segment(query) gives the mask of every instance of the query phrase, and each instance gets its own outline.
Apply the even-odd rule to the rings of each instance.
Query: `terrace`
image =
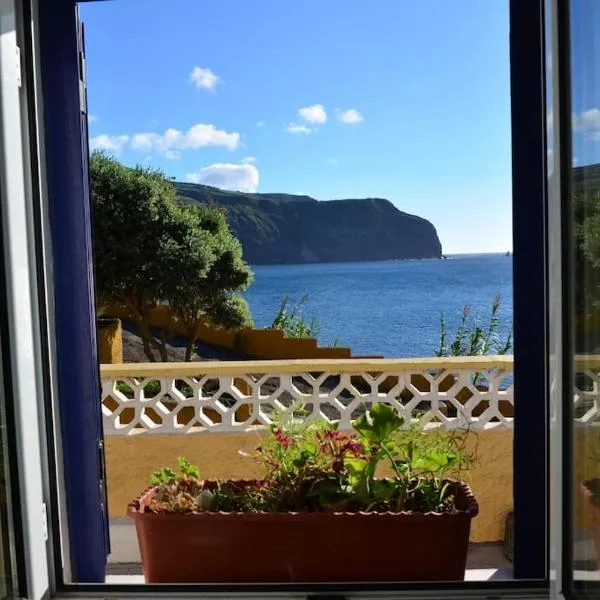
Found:
[[[513,512],[513,410],[515,401],[512,356],[473,357],[389,359],[270,360],[225,362],[106,364],[101,366],[103,423],[105,442],[110,533],[113,551],[109,557],[107,583],[141,583],[143,579],[134,526],[124,515],[127,504],[147,485],[149,473],[165,465],[173,465],[182,454],[201,467],[202,475],[208,478],[251,478],[259,474],[254,463],[242,454],[255,448],[275,409],[285,410],[294,405],[303,405],[307,418],[321,418],[337,423],[340,429],[350,429],[352,419],[366,406],[378,402],[390,403],[406,421],[415,420],[432,435],[441,429],[466,429],[469,448],[476,452],[477,460],[466,476],[478,500],[481,511],[472,524],[466,581],[512,579],[512,564],[507,557],[507,516]],[[577,444],[593,444],[600,413],[600,358],[581,356],[578,361],[578,392],[574,399],[578,428]],[[586,504],[576,495],[576,513],[579,533],[575,559],[583,577],[595,576],[594,549],[589,535],[590,515]],[[592,465],[581,465],[577,480],[584,478]]]
[[[101,370],[108,499],[113,554],[109,557],[108,581],[140,582],[141,570],[134,527],[124,515],[127,504],[147,485],[149,472],[173,463],[182,454],[201,467],[203,477],[248,478],[258,475],[254,464],[238,451],[252,451],[275,409],[287,409],[293,404],[303,404],[309,418],[324,418],[346,430],[363,406],[378,402],[390,403],[406,420],[414,419],[433,435],[441,428],[468,429],[468,444],[477,454],[478,461],[467,476],[480,504],[480,515],[473,521],[467,580],[485,580],[512,577],[512,564],[505,558],[503,550],[507,515],[513,510],[513,360],[511,356],[449,358],[291,360],[103,365]]]

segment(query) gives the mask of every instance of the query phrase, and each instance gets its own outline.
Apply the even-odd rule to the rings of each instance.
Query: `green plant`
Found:
[[[382,511],[453,512],[456,508],[452,477],[473,463],[474,456],[467,451],[465,432],[447,431],[428,434],[416,423],[406,424],[392,406],[377,402],[355,421],[351,432],[341,432],[327,421],[306,419],[302,407],[292,407],[275,415],[269,434],[253,455],[264,472],[261,481],[244,484],[233,482],[203,482],[199,479],[198,470],[182,458],[179,463],[180,474],[167,468],[153,474],[151,484],[157,486],[150,505],[151,510],[159,511],[184,512],[208,510],[229,510],[282,512],[293,511]],[[379,478],[379,471],[387,466],[393,477]]]
[[[211,510],[220,511],[260,510],[263,508],[257,495],[251,487],[233,482],[206,482],[200,479],[200,473],[198,467],[191,464],[186,458],[178,457],[178,472],[166,466],[153,473],[150,479],[150,484],[155,487],[150,504],[151,511],[160,512],[198,512]]]
[[[149,380],[144,386],[144,394],[146,398],[151,398],[157,396],[161,390],[161,383],[157,380]],[[193,389],[188,384],[183,381],[176,381],[175,384],[176,389],[182,393],[186,397],[193,397]],[[117,390],[129,398],[134,398],[134,390],[129,385],[122,381],[117,381]],[[208,384],[203,390],[210,393]],[[218,384],[215,384],[215,389],[218,389]]]
[[[285,336],[291,338],[314,338],[318,336],[320,327],[318,322],[315,318],[308,320],[302,314],[303,309],[310,297],[306,293],[293,307],[289,308],[290,300],[289,296],[284,297],[270,327],[273,329],[279,329],[283,331]]]
[[[162,172],[142,167],[129,168],[101,152],[94,152],[90,158],[91,188],[94,232],[94,259],[98,296],[102,303],[123,306],[130,315],[142,340],[146,357],[154,363],[157,353],[161,361],[168,361],[167,346],[169,332],[154,336],[150,326],[150,312],[163,301],[169,305],[172,314],[184,327],[187,339],[185,360],[191,359],[199,325],[210,324],[234,329],[252,323],[248,305],[239,294],[252,282],[252,272],[243,259],[241,243],[231,232],[224,211],[214,206],[183,205],[177,199],[174,186]]]
[[[488,324],[484,325],[476,318],[471,318],[471,310],[469,305],[464,306],[460,324],[453,337],[449,335],[445,316],[442,312],[440,319],[440,340],[439,347],[433,351],[437,357],[449,356],[476,356],[492,354],[504,355],[512,350],[512,332],[508,333],[505,339],[501,339],[498,333],[499,325],[499,318],[498,313],[501,303],[500,296],[496,296],[492,303],[491,313]]]

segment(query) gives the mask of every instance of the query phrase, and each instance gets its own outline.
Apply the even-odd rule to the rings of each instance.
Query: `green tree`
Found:
[[[600,308],[600,192],[582,191],[575,194],[573,198],[573,230],[575,241],[574,257],[575,273],[575,281],[580,282],[575,287],[575,308],[577,317],[584,317]]]
[[[92,183],[95,265],[98,296],[104,301],[122,305],[130,312],[143,343],[144,351],[150,361],[155,361],[154,350],[162,360],[167,361],[167,334],[153,335],[149,323],[150,312],[161,302],[167,302],[174,317],[184,325],[188,338],[186,360],[191,358],[199,324],[209,324],[231,328],[241,327],[251,323],[250,311],[244,299],[237,294],[252,282],[252,272],[243,259],[241,245],[229,230],[225,213],[217,206],[202,206],[184,205],[178,202],[174,187],[161,171],[141,167],[129,168],[102,153],[94,152],[90,162]]]

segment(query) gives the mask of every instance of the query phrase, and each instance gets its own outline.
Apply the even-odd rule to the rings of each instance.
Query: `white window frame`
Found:
[[[558,84],[561,77],[558,64],[558,36],[557,17],[559,0],[546,0],[546,17],[550,26],[547,31],[546,48],[551,51],[546,55],[551,65],[552,88],[547,90],[547,96],[552,98],[552,130],[547,132],[547,137],[551,136],[554,160],[549,175],[554,181],[548,185],[548,217],[549,341],[550,359],[549,363],[550,431],[549,457],[550,467],[549,479],[550,483],[549,497],[550,519],[550,582],[551,596],[553,600],[565,600],[561,585],[564,566],[562,562],[563,498],[562,492],[563,482],[563,426],[562,404],[564,395],[562,376],[563,331],[562,324],[562,276],[561,211],[560,181],[562,174],[559,160],[561,145],[560,121],[558,115],[560,101]]]
[[[23,544],[25,555],[25,573],[28,597],[34,599],[45,597],[50,589],[47,544],[46,496],[44,492],[43,462],[45,433],[42,412],[43,400],[39,383],[40,368],[42,363],[40,355],[37,304],[36,261],[27,167],[29,150],[23,126],[25,99],[22,87],[20,52],[17,35],[18,20],[16,0],[0,0],[0,199],[3,218],[1,236],[6,267],[7,295],[7,306],[1,308],[7,312],[11,345],[10,351],[11,359],[10,365],[15,401],[15,434],[17,445],[17,459],[21,506],[11,508],[21,511]]]

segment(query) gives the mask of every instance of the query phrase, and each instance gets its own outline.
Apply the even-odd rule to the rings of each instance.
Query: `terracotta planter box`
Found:
[[[128,514],[135,522],[146,583],[232,583],[422,581],[463,580],[465,569],[471,520],[478,512],[478,506],[469,486],[456,483],[457,513],[426,513],[227,513],[159,514],[139,511],[150,499],[153,489],[147,491],[128,507]]]

